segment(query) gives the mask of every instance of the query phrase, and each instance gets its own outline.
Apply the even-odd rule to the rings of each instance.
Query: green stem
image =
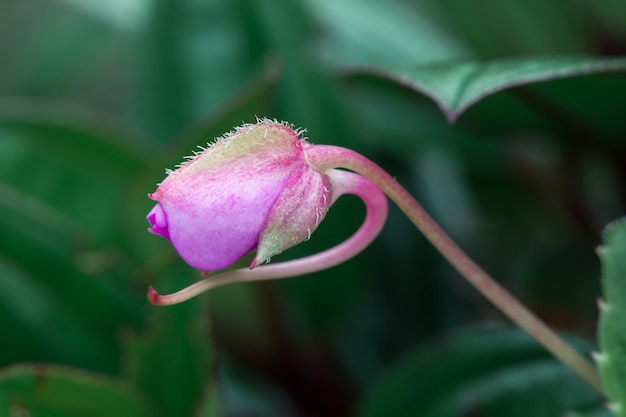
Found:
[[[385,192],[389,198],[395,202],[414,224],[435,247],[455,268],[463,276],[481,293],[508,317],[531,335],[558,359],[573,370],[599,392],[604,393],[598,372],[591,362],[563,340],[560,336],[544,323],[473,261],[438,225],[412,196],[394,179],[380,167],[361,155],[348,149],[333,146],[315,145],[307,148],[307,156],[311,164],[323,172],[329,169],[341,167],[354,171],[368,178]]]

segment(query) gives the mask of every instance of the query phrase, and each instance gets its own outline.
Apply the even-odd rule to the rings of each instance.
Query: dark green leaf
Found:
[[[454,121],[468,108],[487,96],[506,89],[533,83],[598,73],[621,72],[626,71],[626,58],[612,58],[562,57],[560,58],[518,58],[502,59],[485,62],[470,61],[462,62],[447,62],[421,65],[358,70],[358,72],[372,73],[392,80],[424,94],[434,100],[450,121]]]
[[[46,361],[63,362],[110,372],[117,371],[117,349],[114,336],[120,321],[120,313],[113,310],[115,304],[104,295],[94,289],[90,296],[93,307],[84,309],[72,303],[71,295],[60,293],[53,287],[67,284],[67,276],[57,277],[53,275],[42,279],[32,274],[23,267],[12,262],[0,254],[0,326],[10,339],[0,345],[0,364],[5,365],[17,361]],[[102,318],[102,309],[109,309],[112,313],[110,317]]]
[[[6,364],[15,361],[58,361],[110,372],[116,371],[118,366],[116,333],[122,324],[138,324],[141,320],[129,288],[130,267],[128,253],[123,249],[126,241],[124,231],[117,220],[124,216],[124,190],[129,178],[142,164],[138,151],[123,141],[123,134],[82,113],[42,109],[19,101],[0,108],[0,269],[4,279],[0,280],[0,293],[5,300],[0,306],[2,327],[16,330],[12,342],[0,344],[1,363]]]
[[[122,381],[80,370],[74,370],[57,366],[39,365],[18,365],[0,370],[0,414],[7,416],[57,417],[147,417],[158,416],[146,401],[143,395]]]
[[[0,108],[0,179],[4,183],[18,189],[30,198],[51,207],[76,225],[82,225],[90,242],[96,244],[120,239],[124,231],[111,226],[116,224],[116,220],[123,216],[124,187],[132,176],[143,166],[142,155],[138,144],[141,140],[119,129],[112,128],[107,122],[87,113],[69,108],[54,109],[37,105],[31,102],[4,102]]]

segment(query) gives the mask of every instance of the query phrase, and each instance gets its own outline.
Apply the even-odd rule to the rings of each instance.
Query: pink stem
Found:
[[[290,261],[261,266],[251,269],[244,268],[210,276],[179,291],[168,295],[159,295],[151,286],[148,292],[148,300],[155,305],[171,305],[185,301],[201,293],[217,287],[232,283],[283,278],[307,274],[329,268],[348,260],[360,252],[371,243],[381,230],[385,222],[388,208],[386,196],[371,181],[364,177],[351,172],[333,169],[329,169],[326,173],[330,176],[333,187],[333,201],[343,194],[354,194],[362,199],[366,208],[366,216],[362,225],[349,239],[334,247],[314,255]]]
[[[438,225],[421,206],[400,184],[381,168],[370,160],[351,150],[335,146],[315,145],[307,148],[307,156],[311,164],[323,172],[327,169],[341,167],[354,171],[368,178],[383,190],[401,209],[424,235],[453,266],[481,293],[514,322],[530,334],[558,359],[571,368],[599,392],[603,392],[600,378],[593,364],[568,344],[474,262]]]

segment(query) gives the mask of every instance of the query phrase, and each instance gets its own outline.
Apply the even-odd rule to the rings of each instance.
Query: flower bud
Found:
[[[230,266],[247,252],[257,248],[257,254],[250,267],[269,261],[270,257],[307,239],[324,217],[331,203],[331,187],[328,177],[309,164],[306,157],[306,142],[290,127],[276,122],[262,121],[256,124],[243,126],[221,138],[170,173],[150,197],[158,203],[146,217],[151,225],[149,231],[170,240],[181,257],[192,267],[206,271],[213,271]]]

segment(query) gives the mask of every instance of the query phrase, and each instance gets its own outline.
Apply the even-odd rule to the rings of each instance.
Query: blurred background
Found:
[[[583,350],[594,348],[600,269],[595,253],[605,224],[623,215],[626,202],[626,77],[624,72],[598,73],[506,89],[472,105],[453,125],[431,99],[367,68],[422,68],[438,63],[578,55],[604,57],[626,55],[626,4],[622,0],[526,1],[224,0],[2,0],[0,14],[0,414],[15,416],[347,416],[462,416],[557,415],[568,409],[605,415],[597,395],[514,328],[441,258],[393,205],[383,233],[363,254],[331,270],[289,280],[224,287],[175,307],[153,307],[144,298],[149,284],[164,293],[182,288],[201,277],[179,259],[168,242],[146,232],[145,216],[153,205],[146,196],[184,156],[236,126],[265,116],[306,128],[309,141],[349,147],[375,161],[400,181],[471,256],[552,326],[571,335]],[[311,240],[277,257],[274,262],[318,252],[351,236],[365,213],[360,201],[346,196],[336,204]]]

